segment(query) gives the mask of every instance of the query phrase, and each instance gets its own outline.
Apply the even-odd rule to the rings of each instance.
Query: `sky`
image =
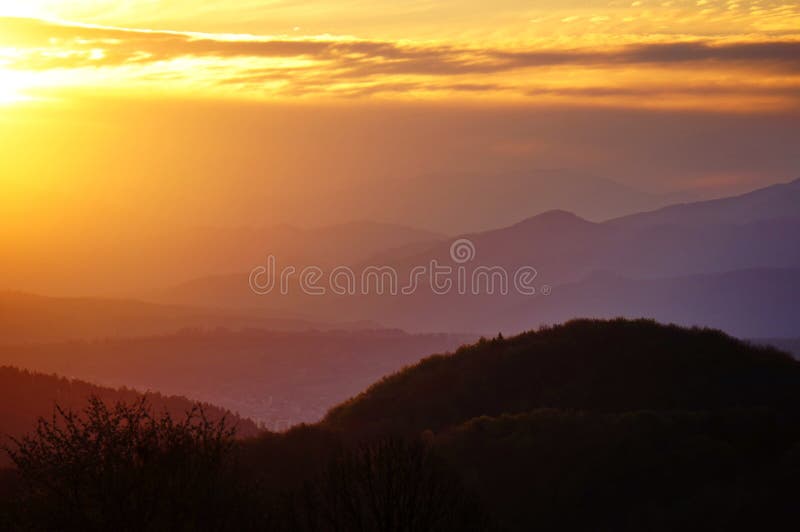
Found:
[[[800,4],[784,1],[462,1],[182,1],[0,1],[0,258],[11,275],[0,287],[21,283],[29,289],[55,265],[65,278],[80,279],[81,265],[124,248],[129,260],[147,249],[153,238],[176,227],[294,225],[312,226],[368,219],[454,234],[506,225],[551,208],[564,208],[594,221],[675,201],[720,197],[800,177]]]
[[[224,1],[196,2],[172,1],[0,1],[0,74],[4,86],[0,97],[7,102],[56,89],[95,93],[100,88],[108,93],[267,99],[302,99],[369,98],[400,100],[464,100],[484,102],[563,103],[641,107],[745,110],[796,107],[798,99],[800,5],[784,1],[638,0],[632,2],[430,1],[405,2],[381,1]]]

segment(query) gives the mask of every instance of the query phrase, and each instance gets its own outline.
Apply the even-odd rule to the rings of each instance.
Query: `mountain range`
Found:
[[[753,336],[793,336],[800,325],[786,310],[785,298],[770,299],[759,287],[768,287],[772,294],[795,294],[792,270],[800,268],[800,179],[729,198],[676,205],[602,222],[591,222],[566,211],[550,211],[504,228],[458,236],[471,242],[475,250],[475,259],[464,266],[470,276],[476,266],[498,266],[504,268],[509,278],[520,266],[534,267],[539,295],[464,295],[458,294],[436,295],[423,288],[408,296],[392,297],[373,294],[349,296],[307,296],[295,288],[287,295],[256,296],[249,288],[246,274],[206,277],[179,285],[161,294],[160,300],[199,305],[211,302],[232,307],[255,306],[307,314],[315,319],[371,320],[413,331],[520,332],[534,319],[536,323],[554,323],[574,316],[646,316],[664,318],[687,324],[713,325],[734,334]],[[355,268],[356,272],[374,264],[392,267],[401,281],[407,279],[411,268],[434,261],[457,268],[450,255],[453,238],[433,243],[384,251]],[[762,326],[757,318],[747,323],[741,308],[761,308],[764,315],[785,317]],[[719,285],[720,290],[704,290],[702,300],[711,313],[692,312],[700,298],[689,295],[699,285]]]
[[[226,309],[180,305],[161,304],[129,299],[78,297],[52,297],[20,292],[0,292],[0,345],[34,342],[47,342],[143,336],[171,333],[184,329],[211,330],[218,328],[243,329],[252,328],[282,331],[333,330],[359,330],[377,328],[376,324],[370,322],[352,323],[334,322],[328,323],[314,322],[292,314],[273,312],[263,309]]]

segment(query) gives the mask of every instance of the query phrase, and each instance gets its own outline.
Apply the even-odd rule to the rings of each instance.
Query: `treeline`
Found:
[[[0,479],[0,492],[6,495],[0,503],[0,528],[13,530],[98,531],[292,530],[317,531],[486,530],[488,522],[463,488],[460,478],[429,448],[417,441],[387,438],[351,447],[342,446],[337,437],[319,440],[325,451],[316,457],[316,466],[296,469],[300,453],[287,462],[293,479],[280,482],[255,466],[258,442],[243,447],[225,420],[211,421],[199,406],[177,419],[167,413],[155,414],[144,398],[132,404],[118,403],[112,407],[94,396],[81,413],[59,409],[52,420],[40,419],[36,431],[5,446],[17,469],[5,471]],[[304,448],[290,447],[288,438],[279,444],[281,451],[297,453]]]

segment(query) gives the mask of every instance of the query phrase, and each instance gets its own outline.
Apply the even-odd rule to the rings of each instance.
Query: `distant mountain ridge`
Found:
[[[170,333],[183,329],[214,329],[219,327],[235,329],[250,328],[290,331],[342,329],[347,330],[369,329],[378,328],[377,324],[368,322],[354,323],[323,323],[310,321],[287,313],[278,313],[257,309],[245,309],[237,310],[152,303],[136,300],[105,298],[77,298],[51,297],[19,292],[0,292],[0,345],[25,342],[46,342],[67,340],[124,337]]]
[[[733,197],[689,203],[683,203],[667,206],[653,211],[629,215],[610,220],[609,223],[620,224],[630,223],[633,219],[638,223],[658,224],[683,222],[689,224],[705,223],[710,224],[745,224],[760,220],[784,218],[794,218],[800,216],[800,178],[792,181],[773,185]]]
[[[513,295],[502,297],[436,296],[424,288],[406,297],[351,296],[347,297],[307,297],[295,290],[287,297],[255,295],[249,290],[245,274],[196,280],[166,292],[164,299],[196,304],[213,300],[233,306],[256,306],[310,313],[319,319],[334,317],[352,320],[368,318],[413,331],[517,332],[534,318],[549,324],[580,316],[637,316],[630,309],[642,310],[647,315],[675,320],[680,308],[687,308],[685,324],[708,324],[736,334],[789,336],[800,327],[792,314],[760,327],[744,324],[735,305],[766,305],[763,315],[778,316],[786,309],[758,295],[757,291],[743,284],[738,300],[734,288],[723,293],[707,293],[708,305],[696,306],[679,288],[682,281],[670,281],[677,288],[674,293],[656,288],[658,279],[674,279],[705,275],[724,284],[729,272],[742,272],[738,279],[773,287],[776,292],[795,293],[797,282],[789,276],[779,275],[769,284],[770,271],[800,269],[800,180],[768,187],[730,198],[678,205],[602,222],[591,222],[563,210],[549,211],[506,227],[457,237],[469,240],[475,249],[475,258],[465,266],[499,266],[511,273],[523,265],[537,269],[536,285],[553,290],[548,298]],[[450,255],[452,239],[426,247],[404,248],[380,255],[381,265],[391,266],[403,280],[413,268],[434,261],[456,267]],[[617,285],[619,291],[600,302],[588,302],[591,293],[600,287],[589,277],[596,271],[611,272],[631,282]],[[649,300],[634,304],[636,293],[626,293],[628,289],[652,294]],[[695,312],[692,307],[714,309],[714,315]],[[356,271],[373,263],[361,263]],[[586,290],[583,294],[573,293],[579,288]],[[637,280],[654,281],[636,285]],[[531,314],[537,305],[542,309]]]

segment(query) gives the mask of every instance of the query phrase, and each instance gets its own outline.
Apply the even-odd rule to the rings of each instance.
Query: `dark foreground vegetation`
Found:
[[[41,420],[37,431],[8,446],[17,468],[3,472],[0,487],[0,530],[240,530],[339,531],[602,530],[614,531],[729,530],[795,530],[800,511],[800,364],[776,350],[751,346],[714,331],[663,326],[649,321],[581,321],[505,339],[485,340],[449,355],[431,357],[372,386],[359,396],[331,411],[320,424],[238,440],[224,421],[209,421],[201,408],[181,417],[158,415],[141,402],[111,407],[96,399],[80,414],[62,410],[51,420]]]
[[[0,366],[0,447],[8,443],[8,437],[19,437],[34,430],[40,417],[50,417],[56,404],[66,411],[82,411],[90,397],[96,397],[109,406],[119,403],[134,403],[141,400],[142,392],[128,388],[115,389],[57,376],[33,372],[12,367]],[[210,420],[218,421],[225,417],[228,424],[236,429],[237,438],[255,437],[261,432],[259,426],[250,420],[215,405],[201,403],[204,413]],[[168,412],[173,418],[178,419],[195,406],[194,402],[182,396],[174,396],[151,392],[146,394],[148,405],[156,412]],[[11,464],[8,454],[0,451],[0,469]]]

